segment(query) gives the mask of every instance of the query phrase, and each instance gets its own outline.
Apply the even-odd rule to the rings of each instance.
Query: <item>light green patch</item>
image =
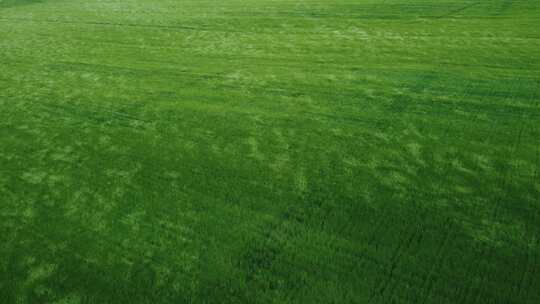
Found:
[[[309,186],[308,181],[305,175],[304,170],[298,170],[298,172],[296,175],[296,179],[295,184],[296,182],[296,188],[299,193],[304,194],[305,194],[308,189]]]
[[[28,273],[27,279],[25,284],[28,285],[32,284],[35,282],[47,279],[49,277],[56,271],[57,267],[57,265],[48,263],[43,263],[36,266],[31,266]]]
[[[32,169],[31,171],[23,173],[22,178],[25,181],[31,184],[35,185],[43,183],[48,174],[49,173],[42,171],[37,170],[39,169]]]
[[[248,144],[250,148],[250,153],[249,155],[253,158],[259,161],[263,161],[265,159],[265,155],[261,152],[259,148],[259,144],[256,138],[250,137],[247,141]]]

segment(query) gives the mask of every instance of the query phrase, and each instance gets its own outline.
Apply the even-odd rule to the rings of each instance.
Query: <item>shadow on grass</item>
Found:
[[[41,3],[44,1],[42,0],[0,0],[0,10],[3,9],[13,7],[28,5],[32,4]]]

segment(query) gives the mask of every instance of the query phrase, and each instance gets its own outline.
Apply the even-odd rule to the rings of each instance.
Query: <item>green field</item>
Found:
[[[0,0],[0,304],[37,303],[73,304],[172,303],[390,303],[449,304],[469,303],[540,304],[540,0],[91,0]]]

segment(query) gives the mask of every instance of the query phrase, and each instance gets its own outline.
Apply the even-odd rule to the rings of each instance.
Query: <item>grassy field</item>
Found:
[[[540,303],[540,1],[536,0],[132,0],[0,0],[0,303],[115,303],[506,303]]]

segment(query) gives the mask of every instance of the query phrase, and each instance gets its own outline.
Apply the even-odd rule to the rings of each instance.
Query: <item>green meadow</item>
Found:
[[[291,303],[538,304],[540,295],[540,0],[0,0],[0,304]]]

